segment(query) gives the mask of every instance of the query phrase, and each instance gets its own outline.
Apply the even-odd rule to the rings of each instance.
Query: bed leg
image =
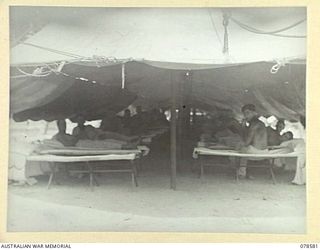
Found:
[[[57,172],[59,172],[59,167],[56,162],[55,164],[54,162],[54,175],[52,181],[54,185],[61,185],[61,184],[57,179]]]
[[[274,186],[276,184],[276,180],[275,175],[273,169],[274,163],[274,159],[271,160],[271,165],[269,169],[270,169],[270,171],[272,179]]]
[[[96,186],[99,186],[99,183],[96,177],[96,175],[93,175],[93,181],[94,181]]]
[[[134,187],[138,187],[137,176],[137,169],[136,165],[134,161],[130,161],[130,163],[132,171],[132,183]]]
[[[239,184],[239,174],[240,162],[240,158],[235,158],[235,175],[236,183]]]
[[[235,169],[235,176],[237,184],[239,183],[239,169],[237,166]]]
[[[141,161],[142,153],[137,160],[136,172],[136,176],[138,176],[140,171],[141,171]]]
[[[47,185],[47,189],[50,189],[51,184],[55,177],[56,164],[52,162],[49,163],[49,164],[51,172],[49,178],[49,180]]]
[[[204,165],[203,160],[201,156],[199,156],[200,158],[200,178],[203,182],[204,178]]]
[[[90,182],[89,183],[91,192],[92,191],[94,190],[93,185],[93,178],[94,180],[93,171],[93,166],[88,163],[90,162],[86,162],[87,167],[88,165],[89,173],[89,178]]]

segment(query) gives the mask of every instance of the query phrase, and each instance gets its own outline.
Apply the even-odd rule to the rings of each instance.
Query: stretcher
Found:
[[[297,159],[301,154],[296,152],[284,153],[279,153],[278,154],[279,150],[269,150],[268,152],[264,153],[255,154],[251,153],[242,153],[233,149],[214,149],[202,147],[195,147],[193,153],[193,158],[200,160],[200,178],[203,178],[204,174],[204,170],[205,160],[209,157],[220,156],[231,157],[235,158],[234,164],[236,181],[239,182],[239,173],[240,163],[239,159],[244,158],[248,159],[252,161],[266,160],[270,160],[269,163],[271,164],[263,165],[256,165],[259,167],[267,167],[269,170],[274,184],[276,184],[276,180],[275,175],[273,170],[274,166],[274,160],[281,158],[293,158]],[[251,164],[250,167],[254,167]]]
[[[143,146],[139,148],[130,150],[115,150],[93,149],[82,148],[80,149],[73,148],[57,149],[48,149],[40,151],[27,157],[27,161],[48,162],[50,167],[50,174],[47,188],[49,189],[53,181],[54,181],[57,170],[57,163],[65,163],[86,162],[86,170],[74,170],[71,172],[82,173],[89,173],[90,185],[90,189],[93,190],[93,181],[97,186],[99,185],[95,177],[95,173],[99,173],[124,172],[131,173],[132,181],[133,186],[138,187],[137,176],[137,165],[140,164],[139,159],[144,155],[148,154],[149,150],[148,148]],[[99,162],[118,163],[116,168],[110,169],[97,169],[93,166],[92,162]],[[69,166],[65,164],[67,168]]]

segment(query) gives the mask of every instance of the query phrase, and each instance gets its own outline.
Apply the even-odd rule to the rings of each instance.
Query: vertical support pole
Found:
[[[176,116],[176,90],[177,88],[175,80],[173,76],[174,73],[171,70],[170,74],[171,84],[171,111],[170,132],[170,146],[171,166],[171,189],[175,190],[176,188],[176,148],[177,144],[176,137],[176,127],[177,123]]]
[[[179,78],[175,80],[178,80],[178,82],[175,82],[176,88],[176,105],[179,111],[178,113],[177,128],[177,133],[176,131],[177,137],[177,152],[176,156],[177,160],[177,170],[178,172],[182,169],[180,169],[181,165],[183,165],[183,151],[182,147],[183,143],[183,134],[184,126],[183,122],[184,116],[183,102],[184,102],[183,98],[184,98],[183,94],[184,84],[184,78],[183,74],[179,72],[178,74]]]
[[[188,147],[184,147],[188,142],[189,137],[190,133],[190,113],[191,95],[192,73],[191,71],[186,71],[183,78],[182,85],[182,105],[181,109],[182,117],[182,122],[181,131],[182,129],[181,138],[181,157],[182,161],[184,164],[184,168],[189,167],[190,157],[190,150]]]

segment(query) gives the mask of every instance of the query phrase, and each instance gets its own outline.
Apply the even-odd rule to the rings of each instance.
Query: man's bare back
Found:
[[[250,146],[250,145],[258,149],[265,149],[268,147],[267,138],[267,130],[264,124],[259,119],[255,117],[250,121],[250,125],[249,125],[247,137],[245,140],[245,142],[246,146]]]

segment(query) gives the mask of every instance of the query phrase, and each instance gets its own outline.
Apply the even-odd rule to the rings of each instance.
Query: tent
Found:
[[[306,8],[230,8],[226,9],[206,8],[72,8],[44,7],[39,9],[28,7],[13,7],[10,14],[13,22],[21,11],[34,15],[47,14],[47,24],[40,30],[11,49],[11,113],[17,121],[46,119],[51,120],[72,117],[80,113],[88,120],[100,119],[109,112],[118,112],[136,100],[151,106],[171,106],[171,111],[176,112],[177,106],[196,106],[210,108],[232,109],[236,114],[244,103],[255,103],[261,113],[294,120],[305,114],[306,46]],[[173,176],[175,176],[175,115],[171,121],[172,162]]]

